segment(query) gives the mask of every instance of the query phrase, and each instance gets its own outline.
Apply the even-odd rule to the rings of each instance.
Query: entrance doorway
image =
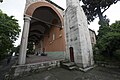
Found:
[[[71,62],[74,62],[74,51],[73,47],[71,47],[69,48],[70,52],[70,58]]]

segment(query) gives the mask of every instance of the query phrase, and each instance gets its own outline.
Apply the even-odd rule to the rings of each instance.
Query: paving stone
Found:
[[[46,71],[40,73],[34,74],[32,74],[28,76],[20,78],[17,78],[17,80],[120,80],[120,74],[119,70],[117,71],[116,69],[112,69],[101,67],[95,67],[95,68],[89,71],[85,72],[78,71],[74,70],[70,71],[72,70],[68,70],[61,68],[57,68]]]

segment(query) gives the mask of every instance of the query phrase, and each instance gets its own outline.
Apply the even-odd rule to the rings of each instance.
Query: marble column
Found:
[[[23,32],[22,35],[21,42],[19,54],[19,59],[18,64],[21,65],[25,64],[26,60],[26,54],[28,41],[28,36],[29,32],[30,22],[31,18],[27,16],[26,17],[25,15],[24,20]]]

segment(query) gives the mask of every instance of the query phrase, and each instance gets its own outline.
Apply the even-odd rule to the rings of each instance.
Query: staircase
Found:
[[[62,61],[61,63],[61,67],[66,69],[71,70],[77,69],[77,67],[75,63],[73,62],[66,61]]]

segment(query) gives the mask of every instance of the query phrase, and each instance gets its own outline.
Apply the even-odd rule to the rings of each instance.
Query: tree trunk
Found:
[[[102,13],[100,7],[97,7],[97,13],[100,20],[100,21],[104,21]]]
[[[99,19],[101,27],[102,26],[106,25],[105,24],[105,21],[101,11],[100,6],[97,7],[97,12]]]

